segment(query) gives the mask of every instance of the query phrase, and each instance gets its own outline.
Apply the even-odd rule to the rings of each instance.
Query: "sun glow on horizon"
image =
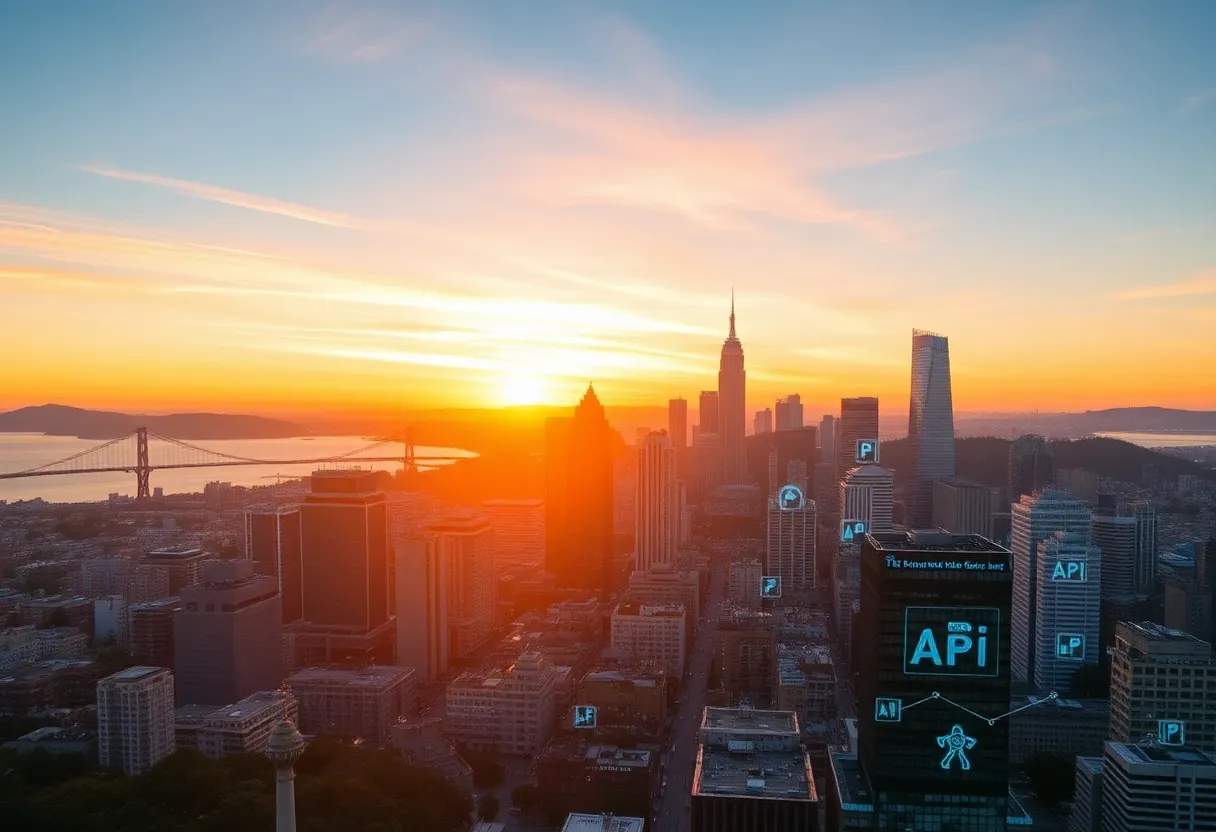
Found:
[[[548,404],[549,386],[547,380],[541,377],[532,375],[512,375],[504,378],[500,383],[500,397],[502,404],[507,406]]]

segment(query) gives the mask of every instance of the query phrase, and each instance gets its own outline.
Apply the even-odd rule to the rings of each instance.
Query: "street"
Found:
[[[687,665],[691,668],[667,745],[666,785],[658,802],[651,828],[665,832],[686,832],[689,828],[687,805],[690,796],[697,749],[697,736],[704,706],[708,674],[713,655],[714,627],[725,582],[725,569],[712,568],[707,604],[700,620],[692,654]]]

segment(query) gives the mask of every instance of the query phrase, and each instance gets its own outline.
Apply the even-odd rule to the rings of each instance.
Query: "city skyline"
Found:
[[[906,330],[919,326],[951,335],[957,411],[1077,410],[1148,405],[1216,409],[1210,328],[1216,317],[1216,208],[1202,195],[1216,190],[1216,171],[1206,153],[1216,122],[1216,75],[1204,49],[1215,11],[1205,4],[1176,4],[1168,17],[1145,8],[1035,3],[1007,9],[895,9],[880,32],[863,15],[776,3],[765,16],[731,8],[690,21],[676,6],[552,7],[529,22],[490,6],[231,5],[200,12],[125,1],[62,18],[34,5],[0,15],[0,102],[12,116],[0,149],[0,285],[8,343],[22,346],[0,398],[2,408],[53,401],[112,409],[298,411],[324,407],[481,406],[574,401],[589,378],[614,405],[661,401],[711,386],[727,295],[737,285],[740,332],[748,344],[750,407],[797,390],[808,402],[871,394],[899,409],[907,402]],[[713,59],[729,32],[731,61]]]

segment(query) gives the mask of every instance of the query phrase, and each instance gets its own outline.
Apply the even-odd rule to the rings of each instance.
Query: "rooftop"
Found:
[[[319,684],[366,687],[384,687],[408,678],[416,672],[413,668],[393,666],[373,666],[355,670],[332,668],[308,668],[292,674],[287,680],[288,685],[298,685]]]
[[[278,691],[258,691],[246,697],[235,704],[216,709],[213,708],[206,718],[207,723],[215,726],[230,722],[240,722],[259,714],[279,713],[284,700],[290,698],[290,694]]]
[[[205,557],[205,553],[201,548],[191,547],[167,547],[154,550],[148,553],[147,557],[152,558],[184,559],[198,557]]]
[[[51,676],[61,671],[72,669],[94,669],[95,661],[84,659],[49,659],[12,670],[6,675],[0,677],[0,684],[9,684],[24,681],[37,681],[44,677]]]
[[[181,599],[177,596],[170,596],[162,598],[133,604],[129,607],[129,611],[172,611],[181,606]]]
[[[797,737],[799,733],[796,715],[791,711],[761,710],[746,708],[705,707],[701,728],[719,731],[735,731],[752,735],[758,734],[791,735]]]
[[[606,815],[572,814],[568,815],[561,832],[643,832],[644,822],[642,818]]]
[[[1174,748],[1161,746],[1154,743],[1136,744],[1106,742],[1107,755],[1113,754],[1129,764],[1153,764],[1216,767],[1216,752],[1212,752],[1189,748]]]
[[[609,765],[626,768],[645,768],[649,766],[651,758],[650,750],[624,749],[614,746],[602,746],[596,745],[588,747],[585,758],[597,765]]]
[[[134,666],[113,674],[105,680],[125,682],[135,681],[150,677],[159,673],[170,673],[167,669],[162,667],[148,666]]]
[[[945,553],[986,552],[1008,554],[1008,550],[989,540],[978,535],[957,535],[938,530],[917,530],[906,532],[895,532],[869,533],[867,537],[876,551],[883,552],[936,552]]]
[[[627,615],[651,617],[679,617],[685,615],[685,608],[683,603],[676,602],[668,603],[640,603],[636,601],[626,600],[620,603],[614,612],[614,615]]]
[[[84,742],[96,740],[97,732],[92,730],[76,728],[65,728],[48,726],[39,728],[18,738],[22,742]]]
[[[1134,622],[1122,620],[1119,624],[1120,629],[1126,630],[1129,635],[1137,636],[1151,641],[1183,643],[1207,643],[1202,640],[1186,632],[1149,621]]]
[[[805,751],[740,752],[701,745],[691,793],[704,796],[739,796],[813,801],[818,799],[808,757]]]

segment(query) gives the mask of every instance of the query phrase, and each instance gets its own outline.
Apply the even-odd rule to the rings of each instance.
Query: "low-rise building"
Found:
[[[80,707],[91,704],[95,701],[96,683],[102,672],[94,661],[81,659],[51,659],[18,668],[0,675],[0,717],[27,717],[49,709]]]
[[[759,560],[754,558],[732,561],[729,568],[729,575],[727,593],[727,599],[738,606],[757,609],[761,606],[760,585],[763,574],[763,568]]]
[[[557,671],[552,663],[537,651],[521,653],[515,662],[503,668],[464,672],[449,684],[446,691],[446,732],[454,742],[483,750],[493,750],[512,755],[535,755],[543,748],[552,731],[557,713]]]
[[[568,815],[562,828],[562,832],[643,832],[644,824],[644,817],[628,817],[606,814],[591,814],[573,813]]]
[[[788,645],[778,644],[777,649],[777,710],[795,712],[804,726],[810,723],[834,719],[836,715],[836,674],[830,648],[825,645]]]
[[[638,727],[651,734],[661,733],[667,720],[668,679],[665,671],[623,668],[593,670],[585,675],[578,685],[575,704],[597,707],[597,721],[600,726],[629,728]]]
[[[660,605],[671,604],[682,604],[687,612],[688,619],[694,626],[689,626],[690,636],[700,615],[700,579],[697,571],[679,570],[672,564],[660,563],[655,565],[649,570],[636,570],[631,573],[628,584],[628,597],[640,603]]]
[[[737,608],[730,608],[723,611],[717,622],[715,634],[716,652],[715,660],[717,664],[722,687],[736,695],[750,697],[752,701],[769,700],[774,694],[776,667],[777,630],[773,615],[767,612]]]
[[[439,770],[446,779],[463,791],[470,793],[474,791],[473,770],[460,756],[444,735],[442,718],[435,716],[412,716],[399,720],[392,728],[392,742],[413,765]]]
[[[3,748],[21,753],[30,751],[43,750],[51,753],[80,754],[92,759],[97,752],[97,732],[85,729],[53,727],[49,726],[37,729],[16,739],[3,744]]]
[[[597,742],[593,737],[566,735],[553,738],[536,761],[537,781],[542,784],[543,809],[547,815],[558,815],[576,810],[588,813],[611,812],[618,815],[647,815],[660,777],[661,746],[641,744],[627,748]]]
[[[611,620],[611,646],[628,652],[634,663],[655,663],[676,678],[683,678],[687,649],[687,618],[684,605],[679,603],[659,604],[645,604],[627,598],[613,612]]]
[[[294,696],[282,691],[264,691],[254,693],[233,704],[219,708],[195,705],[183,706],[175,710],[175,735],[178,748],[193,748],[214,759],[245,753],[262,753],[272,730],[281,721],[298,722],[298,708]]]
[[[398,719],[413,712],[416,693],[416,671],[412,668],[388,666],[370,666],[359,670],[320,668],[304,669],[288,677],[285,684],[298,702],[299,724],[301,732],[317,734],[337,734],[360,738],[375,747],[385,747],[391,743],[391,729]]]

